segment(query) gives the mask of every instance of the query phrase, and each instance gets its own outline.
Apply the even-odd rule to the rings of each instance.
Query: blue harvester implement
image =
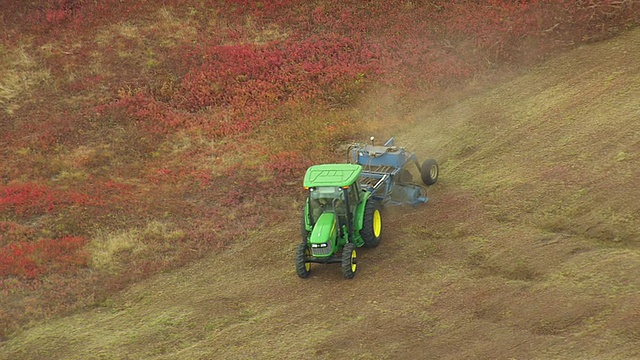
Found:
[[[385,205],[402,205],[407,204],[416,205],[422,203],[426,203],[428,199],[425,186],[413,182],[411,172],[406,168],[415,164],[420,174],[424,185],[433,185],[437,180],[439,173],[438,163],[433,159],[427,159],[421,165],[418,161],[415,154],[395,145],[395,139],[392,137],[381,146],[374,145],[374,138],[371,138],[371,144],[352,144],[348,150],[348,163],[361,165],[363,169],[359,181],[362,188],[372,193],[373,197]]]

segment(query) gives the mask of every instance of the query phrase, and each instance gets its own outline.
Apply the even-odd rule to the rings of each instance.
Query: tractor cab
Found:
[[[356,182],[350,186],[338,187],[333,186],[310,187],[308,191],[309,216],[310,216],[309,222],[314,225],[323,213],[328,212],[334,213],[338,220],[340,230],[344,226],[349,227],[355,211],[356,206],[359,202],[359,187]]]
[[[339,223],[338,229],[343,232],[343,226],[350,230],[357,206],[360,202],[360,187],[358,182],[359,176],[362,170],[362,166],[350,164],[331,164],[311,167],[307,172],[304,183],[305,187],[308,191],[308,209],[307,213],[308,217],[305,221],[312,227],[318,220],[321,214],[328,212],[334,213]]]
[[[326,211],[336,213],[346,213],[346,208],[344,205],[344,193],[342,188],[338,187],[310,187],[308,192],[309,200],[309,213],[311,217],[311,222],[316,223],[320,215]]]

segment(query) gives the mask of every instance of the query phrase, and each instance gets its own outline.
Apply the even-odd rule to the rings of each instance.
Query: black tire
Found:
[[[421,169],[421,176],[422,180],[425,185],[432,185],[436,183],[438,179],[439,173],[439,167],[435,159],[428,159],[423,162]]]
[[[343,247],[342,251],[341,266],[341,270],[343,275],[346,279],[350,279],[354,277],[357,270],[357,266],[356,245],[353,243],[348,243]]]
[[[306,257],[311,256],[310,250],[306,243],[300,243],[296,250],[295,263],[296,271],[297,275],[301,278],[308,278],[310,274],[310,263],[306,261]]]
[[[370,198],[365,205],[363,224],[360,234],[364,242],[364,247],[371,248],[378,246],[381,240],[382,221],[381,218],[381,208],[378,202],[374,199]]]

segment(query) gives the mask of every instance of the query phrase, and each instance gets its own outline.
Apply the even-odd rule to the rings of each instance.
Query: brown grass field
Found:
[[[429,189],[430,203],[416,208],[390,208],[385,211],[383,241],[379,247],[359,252],[359,272],[352,281],[343,280],[337,266],[314,266],[309,280],[298,279],[293,266],[293,250],[299,240],[299,195],[272,205],[285,220],[245,232],[230,245],[176,270],[160,273],[103,299],[99,304],[61,316],[33,321],[0,344],[0,359],[528,359],[640,359],[640,193],[637,186],[640,168],[640,28],[605,41],[582,45],[554,56],[522,72],[512,72],[493,86],[481,84],[436,106],[408,105],[390,129],[381,116],[366,125],[380,137],[395,133],[398,143],[417,153],[420,159],[435,157],[441,164],[440,182]],[[116,235],[97,254],[124,249],[137,251],[131,231]],[[384,112],[387,104],[378,93],[361,99],[353,113]],[[151,223],[135,231],[180,236],[160,223]],[[25,87],[51,77],[46,71],[34,69],[21,83]],[[4,93],[7,103],[14,93]]]

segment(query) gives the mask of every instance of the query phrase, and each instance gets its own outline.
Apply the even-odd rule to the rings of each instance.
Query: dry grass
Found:
[[[90,243],[87,248],[91,256],[91,261],[90,266],[98,270],[114,271],[120,268],[119,261],[117,257],[120,253],[127,252],[136,253],[143,250],[145,246],[138,231],[132,230],[118,233],[110,233],[106,231],[99,231],[98,233]]]
[[[179,229],[175,229],[173,225],[157,221],[151,221],[141,228],[135,228],[122,231],[97,230],[96,234],[87,247],[91,255],[90,267],[100,271],[114,272],[122,269],[122,264],[128,262],[130,257],[134,257],[141,252],[150,251],[160,251],[172,246],[174,242],[184,237],[185,233]]]
[[[27,45],[11,50],[5,49],[0,44],[0,69],[2,69],[0,75],[0,107],[6,113],[10,115],[20,107],[20,103],[40,84],[50,78],[50,74],[48,70],[39,64],[31,53]]]

